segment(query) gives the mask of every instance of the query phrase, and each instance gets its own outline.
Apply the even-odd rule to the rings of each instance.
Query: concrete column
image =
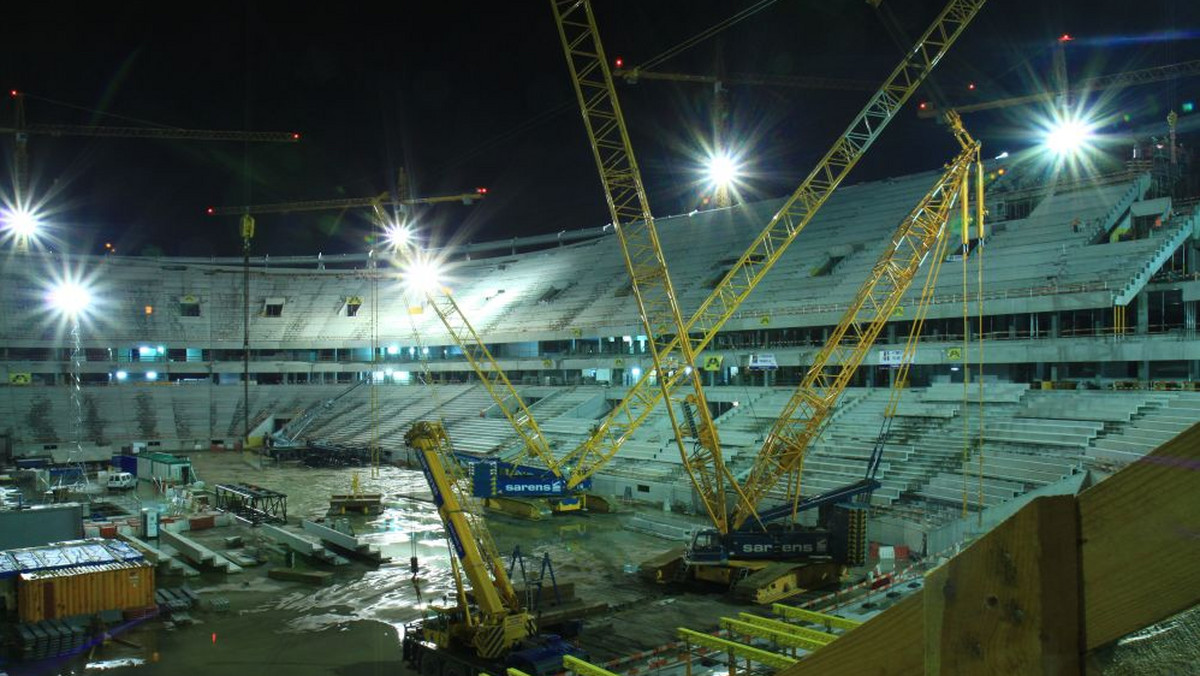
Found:
[[[887,325],[887,340],[888,344],[895,345],[897,341],[897,330],[896,323],[890,321]]]
[[[1051,313],[1050,338],[1056,338],[1060,337],[1060,317],[1058,312]]]
[[[1149,316],[1149,305],[1148,292],[1144,290],[1137,295],[1137,302],[1136,333],[1140,335],[1146,335],[1148,332]]]

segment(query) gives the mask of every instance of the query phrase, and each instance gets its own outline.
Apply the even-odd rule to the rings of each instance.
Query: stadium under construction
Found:
[[[120,668],[135,673],[206,673],[222,663],[253,673],[586,674],[899,673],[1183,673],[1194,666],[1200,525],[1194,511],[1200,448],[1200,175],[1189,143],[1197,118],[1178,115],[1129,130],[1086,163],[1044,163],[982,150],[966,112],[944,111],[944,130],[956,148],[941,167],[918,166],[892,178],[855,183],[852,170],[893,117],[927,109],[909,100],[985,3],[952,0],[791,196],[652,217],[589,2],[551,2],[612,220],[550,234],[422,249],[414,232],[398,229],[362,254],[223,258],[92,256],[40,249],[9,220],[11,253],[0,259],[0,459],[5,467],[0,526],[2,667],[15,675]],[[254,234],[254,210],[236,209],[247,245]]]

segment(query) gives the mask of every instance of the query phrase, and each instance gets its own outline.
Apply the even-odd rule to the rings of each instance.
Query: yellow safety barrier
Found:
[[[797,635],[785,630],[726,617],[722,617],[720,621],[723,628],[744,635],[771,640],[778,645],[789,648],[798,648],[809,651],[813,651],[823,647],[826,643]]]
[[[777,631],[781,631],[819,643],[823,645],[830,643],[838,637],[836,635],[779,620],[759,616],[743,612],[739,614],[739,620],[745,622]]]
[[[613,672],[609,671],[585,661],[571,655],[564,655],[563,660],[564,668],[581,676],[619,676]]]
[[[823,624],[827,630],[838,628],[845,630],[850,630],[860,626],[861,622],[840,617],[780,604],[773,604],[772,611],[780,616],[792,619],[796,619],[816,624]]]
[[[798,659],[709,635],[684,628],[677,628],[678,636],[689,644],[693,644],[728,653],[732,656],[739,657],[770,667],[781,669],[788,667],[796,663]],[[730,676],[735,672],[731,663]]]

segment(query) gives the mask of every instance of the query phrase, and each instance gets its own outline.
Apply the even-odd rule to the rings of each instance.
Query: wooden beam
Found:
[[[950,674],[1079,674],[1080,637],[1078,571],[1078,528],[1074,496],[1040,497],[971,545],[968,550],[926,575],[924,598],[924,671],[927,675]]]
[[[1081,655],[1200,604],[1200,508],[1200,427],[1199,423],[1130,466],[1078,496],[1038,498],[942,567],[928,574],[923,594],[913,595],[790,668],[778,676],[842,674],[979,673],[1078,673],[1093,666],[1083,663]]]
[[[1200,423],[1114,475],[1078,496],[1081,525],[1085,645],[1089,651],[1200,603]]]

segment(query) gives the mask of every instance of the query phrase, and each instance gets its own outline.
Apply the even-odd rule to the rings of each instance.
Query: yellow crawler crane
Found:
[[[586,488],[592,476],[611,459],[663,398],[674,402],[667,409],[686,470],[705,496],[724,495],[727,490],[739,490],[723,463],[716,429],[695,366],[695,355],[703,350],[836,188],[982,7],[984,0],[952,0],[829,151],[689,321],[684,323],[672,286],[591,7],[587,0],[550,0],[562,42],[641,317],[650,338],[654,369],[644,374],[586,441],[562,457],[556,459],[536,420],[453,298],[447,292],[442,300],[427,292],[427,299],[524,444],[523,457],[514,459],[508,477],[495,477],[491,491],[481,491],[477,481],[475,495],[497,503],[514,495],[549,498],[560,508],[576,506],[571,497]],[[714,524],[723,529],[728,521],[724,501],[706,500],[704,504]],[[676,405],[685,412],[697,440],[689,449],[676,418]],[[685,397],[674,393],[685,377],[692,386]],[[649,383],[657,377],[657,389]]]
[[[759,571],[739,584],[738,592],[763,603],[813,581],[797,573],[795,565],[778,565],[778,562],[819,560],[832,564],[824,569],[807,570],[807,577],[832,578],[839,564],[860,564],[865,557],[865,498],[879,485],[875,478],[883,445],[877,443],[862,480],[820,495],[800,499],[798,482],[805,453],[819,436],[846,387],[910,287],[922,264],[932,256],[931,274],[945,255],[948,226],[957,206],[962,209],[962,222],[969,222],[968,185],[979,164],[979,143],[969,136],[955,113],[947,117],[962,150],[927,194],[898,227],[890,241],[773,426],[738,492],[736,505],[728,526],[698,531],[684,558],[697,578],[732,583],[748,571]],[[784,477],[793,479],[791,501],[771,509],[760,509],[765,499]],[[804,528],[792,523],[797,513],[812,509],[820,510],[816,528]],[[924,288],[915,329],[926,311],[933,280],[932,274]],[[702,500],[716,502],[727,500],[727,495],[700,494]],[[981,194],[977,194],[977,221],[982,220]],[[905,350],[909,358],[916,345],[912,335]],[[886,415],[894,414],[894,396]]]
[[[693,406],[701,419],[697,426],[699,441],[694,450],[685,448],[678,424],[674,424],[684,466],[703,496],[706,510],[719,532],[728,532],[726,487],[736,493],[739,504],[748,502],[724,466],[717,437],[699,383],[693,355],[701,353],[803,229],[984,5],[985,0],[951,0],[836,142],[688,321],[675,322],[678,311],[641,185],[591,7],[587,0],[551,0],[580,105],[617,228],[621,241],[636,293],[645,288],[649,298],[639,297],[639,310],[652,340],[653,371],[645,373],[588,439],[560,460],[557,469],[567,476],[567,488],[574,488],[606,464],[661,399],[671,401],[685,377],[692,383],[693,403],[681,400],[672,403]],[[673,424],[675,405],[668,407]]]

